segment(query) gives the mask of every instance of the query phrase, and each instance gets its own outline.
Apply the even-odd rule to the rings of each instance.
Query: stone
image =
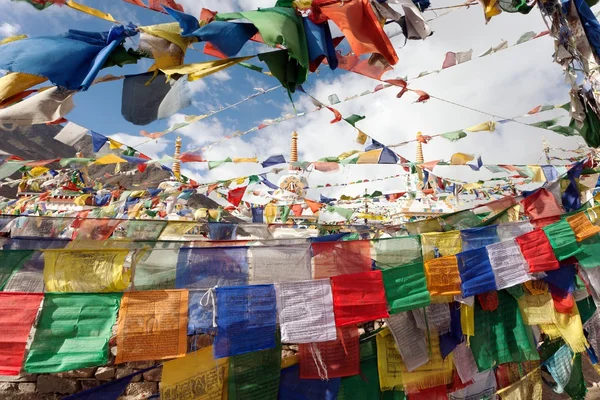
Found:
[[[298,352],[299,348],[299,346],[297,345],[289,345],[289,349],[295,352]]]
[[[94,379],[89,379],[91,380],[84,379],[86,380],[80,380],[82,390],[86,390],[94,388],[99,386],[105,383]]]
[[[135,369],[146,369],[151,367],[156,364],[155,363],[154,361],[140,361],[136,362],[131,362],[127,363],[127,366],[132,368]]]
[[[96,370],[96,368],[83,368],[85,369],[81,369],[63,372],[56,374],[58,377],[63,378],[89,378],[93,377]]]
[[[18,387],[17,383],[5,382],[0,382],[0,392],[11,391],[16,391]]]
[[[126,376],[131,374],[135,372],[133,369],[127,366],[119,366],[118,368],[117,366],[115,377],[118,379]],[[139,382],[141,379],[141,374],[138,374],[131,379],[131,382]]]
[[[0,382],[36,382],[37,380],[37,374],[28,374],[24,373],[24,374],[17,376],[0,376]]]
[[[153,382],[160,382],[161,380],[162,372],[162,368],[155,368],[150,370],[143,373],[143,377],[144,381]]]
[[[37,389],[40,394],[50,393],[69,394],[73,394],[80,390],[80,383],[76,379],[66,378],[61,378],[57,376],[51,375],[39,375],[37,381]]]
[[[35,393],[37,389],[36,387],[36,383],[27,382],[25,383],[18,383],[18,391],[22,393]]]
[[[293,357],[296,353],[294,351],[288,350],[282,350],[282,358]]]
[[[158,389],[158,384],[155,382],[139,382],[135,383],[128,384],[125,394],[128,396],[139,396],[142,398],[146,398],[156,393]]]
[[[115,378],[116,368],[114,367],[100,367],[96,370],[95,375],[96,380],[105,381],[111,380]]]

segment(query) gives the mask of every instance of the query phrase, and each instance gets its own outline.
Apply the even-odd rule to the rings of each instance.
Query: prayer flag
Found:
[[[327,380],[315,379],[301,379],[299,375],[299,366],[295,365],[284,369],[281,372],[278,400],[311,400],[315,399],[330,400],[336,400],[340,386],[340,378],[336,378]]]
[[[327,242],[312,243],[314,270],[314,279],[328,278],[333,276],[371,271],[371,255],[370,242],[365,240],[355,240],[357,241]]]
[[[0,291],[2,291],[6,284],[16,271],[20,269],[23,265],[32,255],[34,251],[28,250],[2,250],[0,253]]]
[[[49,249],[44,251],[45,266],[44,271],[44,281],[47,291],[52,292],[113,292],[122,291],[128,287],[131,279],[131,271],[124,268],[124,263],[129,251],[125,249],[98,249],[94,250],[62,249]]]
[[[421,241],[423,256],[423,260],[427,261],[435,258],[454,255],[462,251],[461,231],[449,231],[451,232],[437,233],[425,233],[421,235]]]
[[[276,293],[273,285],[254,285],[248,286],[216,287],[216,294],[217,314],[216,312],[217,332],[214,346],[215,358],[220,358],[268,349],[275,347],[276,325]]]
[[[600,227],[593,225],[587,216],[585,212],[581,212],[574,215],[567,217],[566,220],[572,229],[575,234],[577,242],[580,242],[585,240],[600,233]]]
[[[420,260],[393,268],[389,268],[382,271],[382,276],[387,300],[391,315],[417,308],[425,307],[430,304],[431,300],[427,285],[423,263]]]
[[[117,334],[117,350],[116,363],[135,361],[158,360],[185,356],[187,348],[187,338],[188,290],[158,290],[156,291],[128,292],[123,295],[119,316]]]
[[[519,222],[515,222],[500,224],[497,227],[497,233],[500,241],[506,241],[517,237],[529,232],[533,229],[529,221],[521,221]]]
[[[253,284],[275,283],[306,280],[310,280],[312,275],[310,245],[306,244],[292,245],[282,246],[253,246],[249,248],[249,258],[252,274],[250,279]]]
[[[527,273],[529,267],[524,258],[517,244],[513,238],[502,242],[491,244],[486,247],[498,290],[514,286],[525,282],[531,280],[531,276]]]
[[[223,400],[227,399],[227,394],[223,387],[228,378],[228,358],[213,359],[213,348],[210,346],[186,355],[185,357],[169,361],[163,364],[162,378],[160,390],[160,398],[164,400],[196,399],[203,400]]]
[[[92,294],[88,293],[45,293],[42,311],[36,326],[36,332],[25,363],[25,370],[29,373],[53,373],[103,365],[108,362],[108,344],[121,299],[121,293]]]
[[[579,243],[581,251],[575,256],[581,267],[588,268],[594,268],[600,266],[600,235],[595,235]]]
[[[420,240],[419,236],[405,236],[403,237],[397,237],[375,240],[372,241],[372,256],[376,263],[377,267],[384,269],[403,265],[422,259]]]
[[[457,295],[461,294],[461,282],[458,267],[458,262],[456,256],[451,255],[443,257],[431,259],[425,262],[425,272],[427,280],[427,287],[433,300],[436,296],[440,296]]]
[[[230,286],[243,285],[248,283],[248,274],[247,247],[209,248],[200,248],[182,247],[179,252],[176,276],[176,288],[208,288],[216,286]]]
[[[486,248],[480,248],[459,253],[456,256],[458,263],[458,269],[460,274],[462,295],[467,297],[485,293],[491,291],[497,290],[496,285],[495,278]]]
[[[554,251],[556,258],[561,261],[577,254],[580,250],[574,233],[569,223],[565,220],[560,220],[560,221],[547,225],[542,228],[548,239]]]
[[[497,233],[497,226],[493,225],[492,226],[464,229],[466,230],[461,230],[461,237],[463,246],[462,249],[464,251],[476,249],[486,246],[493,243],[499,242],[500,240]]]
[[[529,273],[543,272],[544,271],[558,269],[560,265],[554,254],[552,247],[544,231],[540,229],[537,229],[520,236],[515,239],[525,259],[529,266]]]
[[[228,400],[237,400],[241,399],[250,400],[262,400],[277,399],[278,394],[282,363],[281,354],[281,345],[278,337],[276,348],[265,350],[229,357],[228,396]]]
[[[175,278],[177,271],[177,259],[180,247],[185,245],[185,243],[166,243],[159,247],[149,248],[145,246],[137,251],[140,256],[135,258],[135,273],[133,276],[133,290],[140,290],[175,289]]]
[[[317,343],[299,344],[300,374],[300,379],[329,379],[357,375],[360,371],[359,336],[358,328],[356,326],[338,327],[337,340]]]
[[[414,314],[410,312],[404,312],[391,316],[387,321],[388,325],[405,366],[409,372],[414,370],[423,365],[429,361],[429,351],[427,347],[426,336],[423,331],[417,327]]]
[[[276,288],[278,296],[278,301],[277,305],[282,339],[282,343],[306,343],[332,341],[336,339],[336,333],[330,279],[320,279],[305,281],[280,283]]]
[[[42,293],[29,294],[23,293],[0,293],[0,307],[3,311],[0,315],[0,324],[3,328],[0,331],[0,375],[19,375],[25,353],[28,336],[38,312],[39,307],[43,297]]]
[[[341,326],[352,325],[389,317],[381,270],[380,271],[370,271],[360,273],[337,276],[331,278],[331,282],[336,326]]]

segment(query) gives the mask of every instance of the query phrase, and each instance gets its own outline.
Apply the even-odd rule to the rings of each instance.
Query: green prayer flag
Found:
[[[290,207],[288,206],[282,206],[281,208],[280,206],[279,214],[281,218],[281,221],[285,223],[287,221],[290,211]]]
[[[552,126],[556,125],[560,119],[561,118],[556,118],[552,119],[541,121],[534,123],[528,124],[531,126],[546,129],[550,128]]]
[[[92,158],[62,158],[59,163],[62,167],[66,167],[70,165],[71,164],[88,164],[95,160]]]
[[[260,177],[259,179],[258,175],[252,175],[248,177],[249,181],[248,184],[260,182]]]
[[[549,129],[557,133],[567,137],[579,135],[579,132],[575,129],[571,127],[567,126],[564,126],[558,125],[557,126],[553,126],[549,128]]]
[[[354,127],[356,123],[366,118],[365,116],[355,115],[357,114],[352,114],[350,117],[344,118],[345,121]]]
[[[228,157],[227,159],[219,161],[209,161],[208,164],[209,170],[214,169],[220,166],[225,163],[232,162],[232,159]]]
[[[453,142],[457,141],[467,136],[467,135],[464,131],[460,130],[457,131],[449,132],[448,132],[441,135],[441,137],[442,137]]]
[[[578,244],[581,251],[575,256],[579,262],[579,265],[585,268],[593,268],[600,267],[600,235],[595,235]]]
[[[456,230],[461,230],[474,227],[481,225],[482,221],[473,211],[469,210],[465,210],[454,213],[442,216],[441,217],[445,225],[444,229],[445,231]]]
[[[585,102],[584,104],[586,116],[582,128],[577,128],[577,123],[573,118],[569,125],[572,128],[576,129],[583,138],[588,146],[594,148],[600,147],[600,120],[593,110],[589,108]]]
[[[308,70],[304,67],[295,59],[290,57],[287,50],[280,50],[266,53],[262,53],[258,55],[259,60],[265,62],[269,68],[269,70],[274,77],[278,79],[281,84],[284,88],[288,89],[288,93],[294,93],[297,85],[300,85],[306,81]]]
[[[364,400],[368,399],[379,400],[405,400],[404,392],[400,391],[380,391],[379,376],[377,363],[376,342],[373,337],[371,339],[360,344],[360,374],[354,376],[342,378],[338,398],[340,400]]]
[[[228,395],[229,400],[250,400],[277,399],[279,387],[279,383],[281,371],[281,344],[278,338],[275,348],[229,357]]]
[[[105,293],[101,294],[85,293],[46,293],[44,297],[43,306],[36,328],[36,332],[25,363],[25,370],[29,373],[53,373],[103,365],[108,362],[108,344],[111,334],[112,328],[115,323],[121,299],[121,293]]]
[[[8,281],[16,271],[20,269],[33,253],[33,250],[2,250],[0,253],[0,291],[2,291]]]
[[[330,211],[334,212],[340,215],[346,219],[346,220],[350,220],[353,214],[354,214],[354,210],[344,208],[340,207],[331,207]]]
[[[548,225],[542,228],[549,240],[555,255],[559,261],[564,260],[579,253],[580,249],[573,231],[569,223],[565,220],[562,220]]]
[[[253,64],[243,62],[239,62],[238,65],[257,72],[263,72],[263,68],[260,67]]]
[[[582,358],[581,353],[576,353],[573,361],[573,365],[569,381],[564,390],[573,400],[585,400],[587,392],[587,388],[585,383],[582,366]]]
[[[596,310],[596,306],[591,296],[589,296],[577,302],[577,307],[579,311],[582,323],[585,324],[586,321],[590,319]]]
[[[533,341],[533,336],[530,328],[525,326],[516,299],[504,290],[497,291],[499,304],[495,311],[484,311],[479,302],[475,300],[475,335],[470,338],[471,349],[478,367],[480,371],[492,368],[496,365],[511,362],[519,362],[539,360],[539,356]]]
[[[536,36],[536,33],[532,31],[531,31],[524,33],[518,40],[516,44],[520,44],[528,41],[532,39]]]
[[[431,303],[431,298],[427,286],[423,262],[419,260],[401,266],[385,269],[382,272],[383,281],[388,305],[391,314],[395,314],[417,308],[425,307]]]

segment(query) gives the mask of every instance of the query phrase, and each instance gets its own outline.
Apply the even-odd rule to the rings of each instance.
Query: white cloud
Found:
[[[4,23],[0,23],[0,36],[2,37],[6,37],[13,36],[17,34],[18,34],[22,27],[18,24],[13,24],[6,22],[2,22]]]

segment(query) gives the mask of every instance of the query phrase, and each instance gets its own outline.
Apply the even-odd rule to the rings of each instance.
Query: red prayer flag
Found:
[[[497,291],[491,291],[489,292],[483,293],[476,296],[479,303],[481,307],[484,311],[493,311],[497,309],[499,305],[499,301]]]
[[[301,204],[293,204],[291,208],[292,211],[295,216],[301,216],[303,212],[303,208]]]
[[[559,262],[556,258],[550,243],[544,231],[540,229],[535,229],[535,230],[520,236],[515,239],[523,255],[529,266],[529,272],[532,273],[558,269],[560,266]]]
[[[140,173],[142,173],[146,170],[147,166],[147,164],[143,163],[139,163],[141,164],[137,164],[137,168]],[[150,160],[150,157],[147,156],[141,153],[139,154],[139,158]]]
[[[535,220],[559,216],[563,213],[561,207],[558,203],[550,191],[544,188],[538,190],[524,199],[522,201],[524,212],[534,223]]]
[[[229,191],[227,195],[227,201],[233,205],[234,207],[238,207],[245,193],[247,185],[246,186],[240,187],[230,190]]]
[[[387,303],[381,270],[351,274],[335,276],[331,278],[333,300],[336,326],[341,326],[352,325],[389,317],[387,309]]]
[[[204,49],[204,54],[206,54],[217,58],[224,59],[228,58],[226,55],[221,52],[209,42],[206,42]]]
[[[447,52],[445,56],[444,63],[443,61],[442,69],[445,69],[456,65],[457,64],[456,57],[456,53],[452,52]]]
[[[202,156],[201,154],[197,154],[189,152],[184,152],[186,153],[181,154],[180,158],[179,158],[182,163],[193,162],[203,162],[205,161]]]
[[[303,344],[299,344],[300,379],[328,379],[358,375],[360,371],[359,332],[357,326],[349,326],[342,328],[337,327],[337,339],[333,341]]]
[[[2,313],[0,313],[0,347],[0,375],[8,375],[12,376],[19,375],[25,353],[28,336],[43,298],[43,293],[15,293],[5,292],[0,294],[0,309],[2,309]]]
[[[566,297],[563,297],[554,291],[550,290],[553,301],[554,307],[557,312],[565,314],[570,314],[572,311],[575,304],[575,300],[572,293],[568,293]]]
[[[358,273],[370,271],[372,262],[370,250],[370,241],[359,241],[327,242],[312,243],[314,267],[314,279],[328,278],[333,276]]]

